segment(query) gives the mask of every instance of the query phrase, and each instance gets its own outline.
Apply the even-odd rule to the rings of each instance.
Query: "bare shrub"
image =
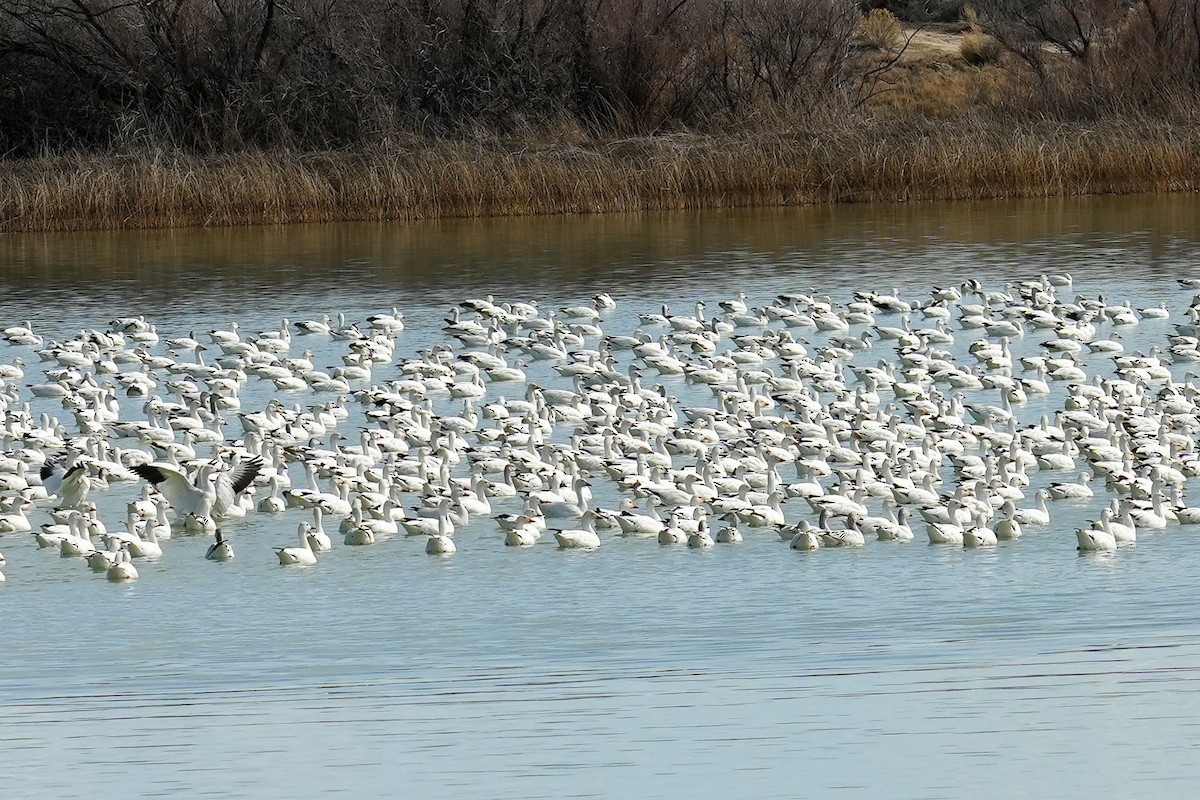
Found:
[[[1033,79],[1031,92],[1017,102],[1028,110],[1043,114],[1089,119],[1111,114],[1130,114],[1190,118],[1197,113],[1197,93],[1200,88],[1200,4],[1192,0],[1144,0],[1133,4],[1112,0],[998,0],[980,8],[980,24],[1025,65]]]
[[[44,148],[135,146],[142,142],[214,151],[247,147],[335,147],[392,139],[406,132],[434,135],[524,130],[542,120],[572,118],[591,132],[646,133],[834,103],[849,81],[848,44],[858,12],[852,0],[482,0],[235,0],[8,0],[0,5],[0,149],[32,153]]]
[[[868,47],[879,50],[892,50],[898,45],[902,37],[902,31],[900,22],[890,11],[881,8],[871,10],[862,20],[858,27],[856,38],[863,44]]]
[[[753,114],[766,109],[810,111],[839,99],[850,83],[852,76],[847,54],[859,16],[852,3],[826,0],[798,3],[787,0],[759,0],[759,2],[726,4],[721,26],[726,42],[714,56],[713,72],[718,78],[727,110],[739,114]]]
[[[966,0],[864,0],[859,4],[864,12],[879,8],[888,10],[902,21],[915,24],[936,23],[957,23],[962,17]]]

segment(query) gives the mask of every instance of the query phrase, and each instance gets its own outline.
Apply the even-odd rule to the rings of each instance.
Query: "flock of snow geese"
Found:
[[[1140,309],[1074,293],[1070,275],[1045,275],[991,292],[975,281],[931,291],[921,299],[865,290],[843,305],[812,293],[786,293],[756,307],[743,295],[681,313],[641,314],[635,331],[605,330],[616,303],[603,292],[582,305],[546,311],[536,303],[473,299],[453,307],[435,344],[409,357],[397,357],[406,319],[397,308],[349,324],[342,314],[247,334],[234,325],[170,338],[142,317],[123,318],[59,341],[47,341],[29,322],[2,330],[12,357],[1,364],[0,535],[33,537],[39,547],[78,560],[115,582],[137,579],[137,560],[167,558],[172,535],[209,536],[208,560],[234,559],[239,518],[254,514],[301,517],[293,545],[275,548],[280,565],[314,565],[335,543],[366,547],[390,538],[419,537],[430,555],[456,552],[455,532],[484,516],[496,541],[519,547],[553,539],[563,549],[596,549],[609,537],[645,537],[666,545],[706,548],[763,535],[798,550],[864,546],[869,539],[989,548],[1038,527],[1047,536],[1071,535],[1051,522],[1057,503],[1089,503],[1095,519],[1073,531],[1080,551],[1112,551],[1169,526],[1200,523],[1200,508],[1185,505],[1185,485],[1200,472],[1195,436],[1200,429],[1200,389],[1170,367],[1200,360],[1200,296],[1192,299],[1184,322],[1171,322],[1166,305]],[[120,521],[103,519],[95,500],[122,482],[141,482]],[[1152,324],[1162,345],[1126,353],[1121,332]],[[341,365],[319,369],[303,344],[323,339],[341,355]],[[241,407],[247,381],[270,387],[262,409]],[[592,489],[603,482],[614,507],[596,503]],[[29,383],[24,369],[34,362],[44,382]],[[555,381],[528,378],[532,364]]]

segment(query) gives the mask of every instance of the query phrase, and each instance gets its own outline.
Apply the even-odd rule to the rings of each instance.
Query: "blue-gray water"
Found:
[[[157,562],[139,561],[140,581],[115,586],[19,533],[0,538],[8,581],[0,586],[1,793],[12,798],[109,798],[150,795],[281,798],[321,795],[526,798],[545,797],[1130,797],[1187,795],[1200,777],[1195,750],[1200,662],[1192,528],[1173,527],[1114,554],[1077,555],[1073,529],[1097,514],[1093,503],[1055,503],[1053,525],[991,550],[967,549],[879,542],[848,551],[793,552],[770,531],[749,531],[743,544],[698,551],[609,536],[595,553],[506,547],[495,524],[483,517],[456,535],[459,551],[449,559],[425,556],[422,541],[397,537],[367,548],[336,547],[312,569],[280,568],[270,548],[291,543],[302,512],[254,516],[230,525],[238,557],[227,565],[204,561],[205,536],[176,536]],[[440,340],[439,321],[458,299],[490,293],[556,308],[607,289],[619,303],[605,331],[629,332],[639,312],[747,293],[757,305],[784,291],[815,289],[845,301],[856,288],[899,289],[905,296],[974,277],[993,288],[1045,272],[1072,272],[1077,292],[1172,308],[1172,322],[1147,321],[1125,334],[1127,351],[1160,341],[1193,298],[1173,278],[1200,275],[1200,201],[1187,197],[856,207],[679,215],[9,237],[0,241],[0,323],[24,321],[52,336],[105,325],[115,316],[144,312],[164,337],[241,323],[247,332],[339,310],[352,321],[397,305],[408,316],[397,359]],[[111,528],[140,487],[126,483],[97,498]],[[312,347],[317,365],[337,363],[338,342],[293,338],[292,355]],[[26,384],[40,379],[33,349],[0,346],[0,359],[27,358]],[[259,409],[274,387],[252,380],[241,394],[245,411]],[[1027,420],[1061,405],[1063,386],[1020,410]],[[708,389],[662,379],[684,402],[710,402]],[[531,380],[562,383],[542,362],[529,368]],[[1070,474],[1035,473],[1028,494]],[[1014,349],[1025,355],[1047,337],[1031,331]],[[961,355],[978,332],[966,331],[951,349]],[[614,504],[616,492],[598,484],[600,505]],[[140,414],[139,402],[123,398],[124,417]],[[302,393],[283,397],[288,404],[315,402]],[[354,439],[358,415],[342,427]]]

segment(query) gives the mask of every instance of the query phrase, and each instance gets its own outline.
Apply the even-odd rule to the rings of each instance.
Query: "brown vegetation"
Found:
[[[859,46],[870,23],[851,0],[745,0],[368,0],[352,3],[318,0],[8,0],[0,8],[0,230],[193,225],[545,213],[1193,189],[1197,184],[1200,137],[1194,125],[1200,81],[1200,4],[1186,0],[994,0],[963,37],[962,3],[913,0],[885,4],[910,21],[954,15],[956,26],[908,28],[893,45]],[[887,12],[876,11],[874,25],[895,22]]]
[[[857,37],[863,44],[874,49],[890,51],[899,45],[902,40],[902,27],[900,22],[889,10],[879,8],[872,10],[864,16],[858,28]]]
[[[1019,131],[982,128],[965,119],[910,125],[887,121],[856,129],[838,127],[823,135],[774,133],[732,136],[680,134],[592,143],[517,148],[503,140],[431,144],[369,152],[258,153],[206,156],[173,152],[111,157],[79,155],[19,162],[0,176],[0,216],[9,230],[234,224],[621,211],[865,201],[898,201],[1187,190],[1196,186],[1200,169],[1200,132],[1182,136],[1169,126],[1125,126],[1079,129],[1047,123]]]
[[[998,62],[1003,54],[1003,49],[998,41],[994,37],[979,31],[970,31],[962,37],[960,51],[965,61],[975,67]]]

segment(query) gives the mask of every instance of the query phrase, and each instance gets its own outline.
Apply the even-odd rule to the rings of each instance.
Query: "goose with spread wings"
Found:
[[[60,464],[52,460],[47,460],[40,469],[40,478],[48,496],[55,496],[59,499],[56,508],[63,509],[78,509],[87,497],[92,485],[88,472],[86,458],[80,455],[72,458],[65,464]]]
[[[231,469],[226,470],[216,462],[208,462],[202,465],[192,479],[177,466],[164,462],[157,462],[136,465],[131,468],[136,474],[150,482],[161,492],[180,515],[184,517],[190,515],[220,519],[236,501],[236,496],[253,482],[264,465],[260,456],[239,463]]]

